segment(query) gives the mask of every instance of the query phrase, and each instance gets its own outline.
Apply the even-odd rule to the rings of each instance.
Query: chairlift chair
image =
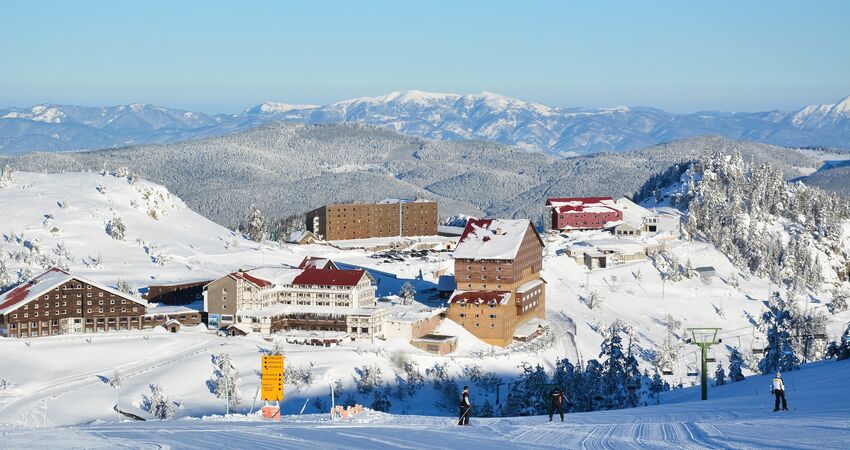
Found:
[[[706,356],[706,362],[710,363],[714,363],[717,362],[716,354],[714,350],[714,349],[709,348],[707,351]]]
[[[757,337],[752,340],[751,346],[751,350],[753,354],[759,355],[763,354],[766,346],[763,338]]]

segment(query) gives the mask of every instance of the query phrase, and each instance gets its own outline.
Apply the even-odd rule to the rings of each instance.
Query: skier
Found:
[[[460,413],[459,418],[458,425],[462,425],[469,426],[469,417],[471,406],[469,399],[469,390],[468,386],[464,386],[460,401]]]
[[[785,391],[784,382],[781,377],[781,373],[777,372],[775,377],[772,381],[771,389],[775,397],[775,405],[774,412],[779,411],[780,405],[780,399],[782,404],[782,410],[787,412],[788,408],[785,396]]]
[[[563,405],[564,401],[564,393],[561,389],[556,387],[550,393],[550,398],[551,402],[549,410],[549,422],[553,422],[553,416],[556,409],[559,413],[561,421],[564,422],[564,409]]]

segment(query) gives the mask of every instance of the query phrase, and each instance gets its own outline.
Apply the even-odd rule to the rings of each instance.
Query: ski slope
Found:
[[[785,374],[790,412],[773,413],[768,376],[753,376],[742,382],[710,389],[708,401],[698,401],[699,388],[686,389],[664,395],[661,405],[625,410],[570,414],[565,423],[548,423],[545,416],[509,418],[474,419],[470,428],[457,427],[451,417],[404,416],[370,412],[350,422],[330,422],[326,415],[286,416],[280,424],[242,415],[168,421],[108,423],[97,422],[75,426],[42,429],[22,428],[3,429],[0,448],[163,448],[187,449],[274,448],[309,449],[349,448],[389,449],[409,448],[428,449],[454,448],[473,449],[516,448],[594,448],[631,449],[733,448],[738,449],[765,448],[835,449],[847,448],[850,436],[850,361],[827,361],[804,366],[801,370]]]

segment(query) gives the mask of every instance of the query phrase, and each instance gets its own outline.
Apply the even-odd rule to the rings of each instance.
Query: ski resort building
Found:
[[[265,336],[281,331],[303,330],[308,331],[344,331],[355,337],[372,337],[380,333],[387,316],[387,310],[376,307],[374,280],[369,273],[362,269],[340,270],[330,261],[321,262],[317,259],[308,259],[301,263],[304,269],[288,268],[264,268],[231,273],[205,286],[204,309],[209,315],[208,325],[212,328],[225,327],[232,324],[248,324],[254,332]]]
[[[594,230],[601,229],[609,222],[619,221],[623,219],[623,213],[617,206],[616,202],[610,197],[577,197],[573,198],[549,198],[546,203],[546,208],[550,210],[551,220],[551,228],[564,231],[581,230]]]
[[[37,276],[0,295],[0,326],[8,337],[31,337],[124,330],[138,330],[144,327],[143,318],[146,313],[147,301],[86,278],[78,276],[57,268],[52,268]]]
[[[482,340],[493,345],[506,346],[513,340],[517,326],[533,318],[545,319],[545,283],[540,275],[544,244],[529,220],[480,219],[469,221],[454,253],[455,279],[458,288],[449,299],[448,317]]]
[[[306,229],[317,237],[327,241],[374,238],[382,237],[432,236],[437,234],[438,212],[437,202],[424,200],[389,199],[376,203],[329,204],[306,213]]]

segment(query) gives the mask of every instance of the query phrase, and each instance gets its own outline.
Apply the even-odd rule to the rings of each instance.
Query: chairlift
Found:
[[[817,340],[827,340],[828,338],[826,334],[824,333],[815,333],[814,335],[814,339]]]
[[[706,353],[706,362],[710,363],[714,363],[717,362],[716,354],[714,350],[714,349],[709,348]]]
[[[755,337],[751,344],[751,350],[753,354],[760,355],[764,353],[764,349],[766,348],[766,344],[764,339],[760,337]]]
[[[662,367],[661,374],[664,375],[673,375],[674,373],[675,372],[671,369],[673,368],[666,367]]]

